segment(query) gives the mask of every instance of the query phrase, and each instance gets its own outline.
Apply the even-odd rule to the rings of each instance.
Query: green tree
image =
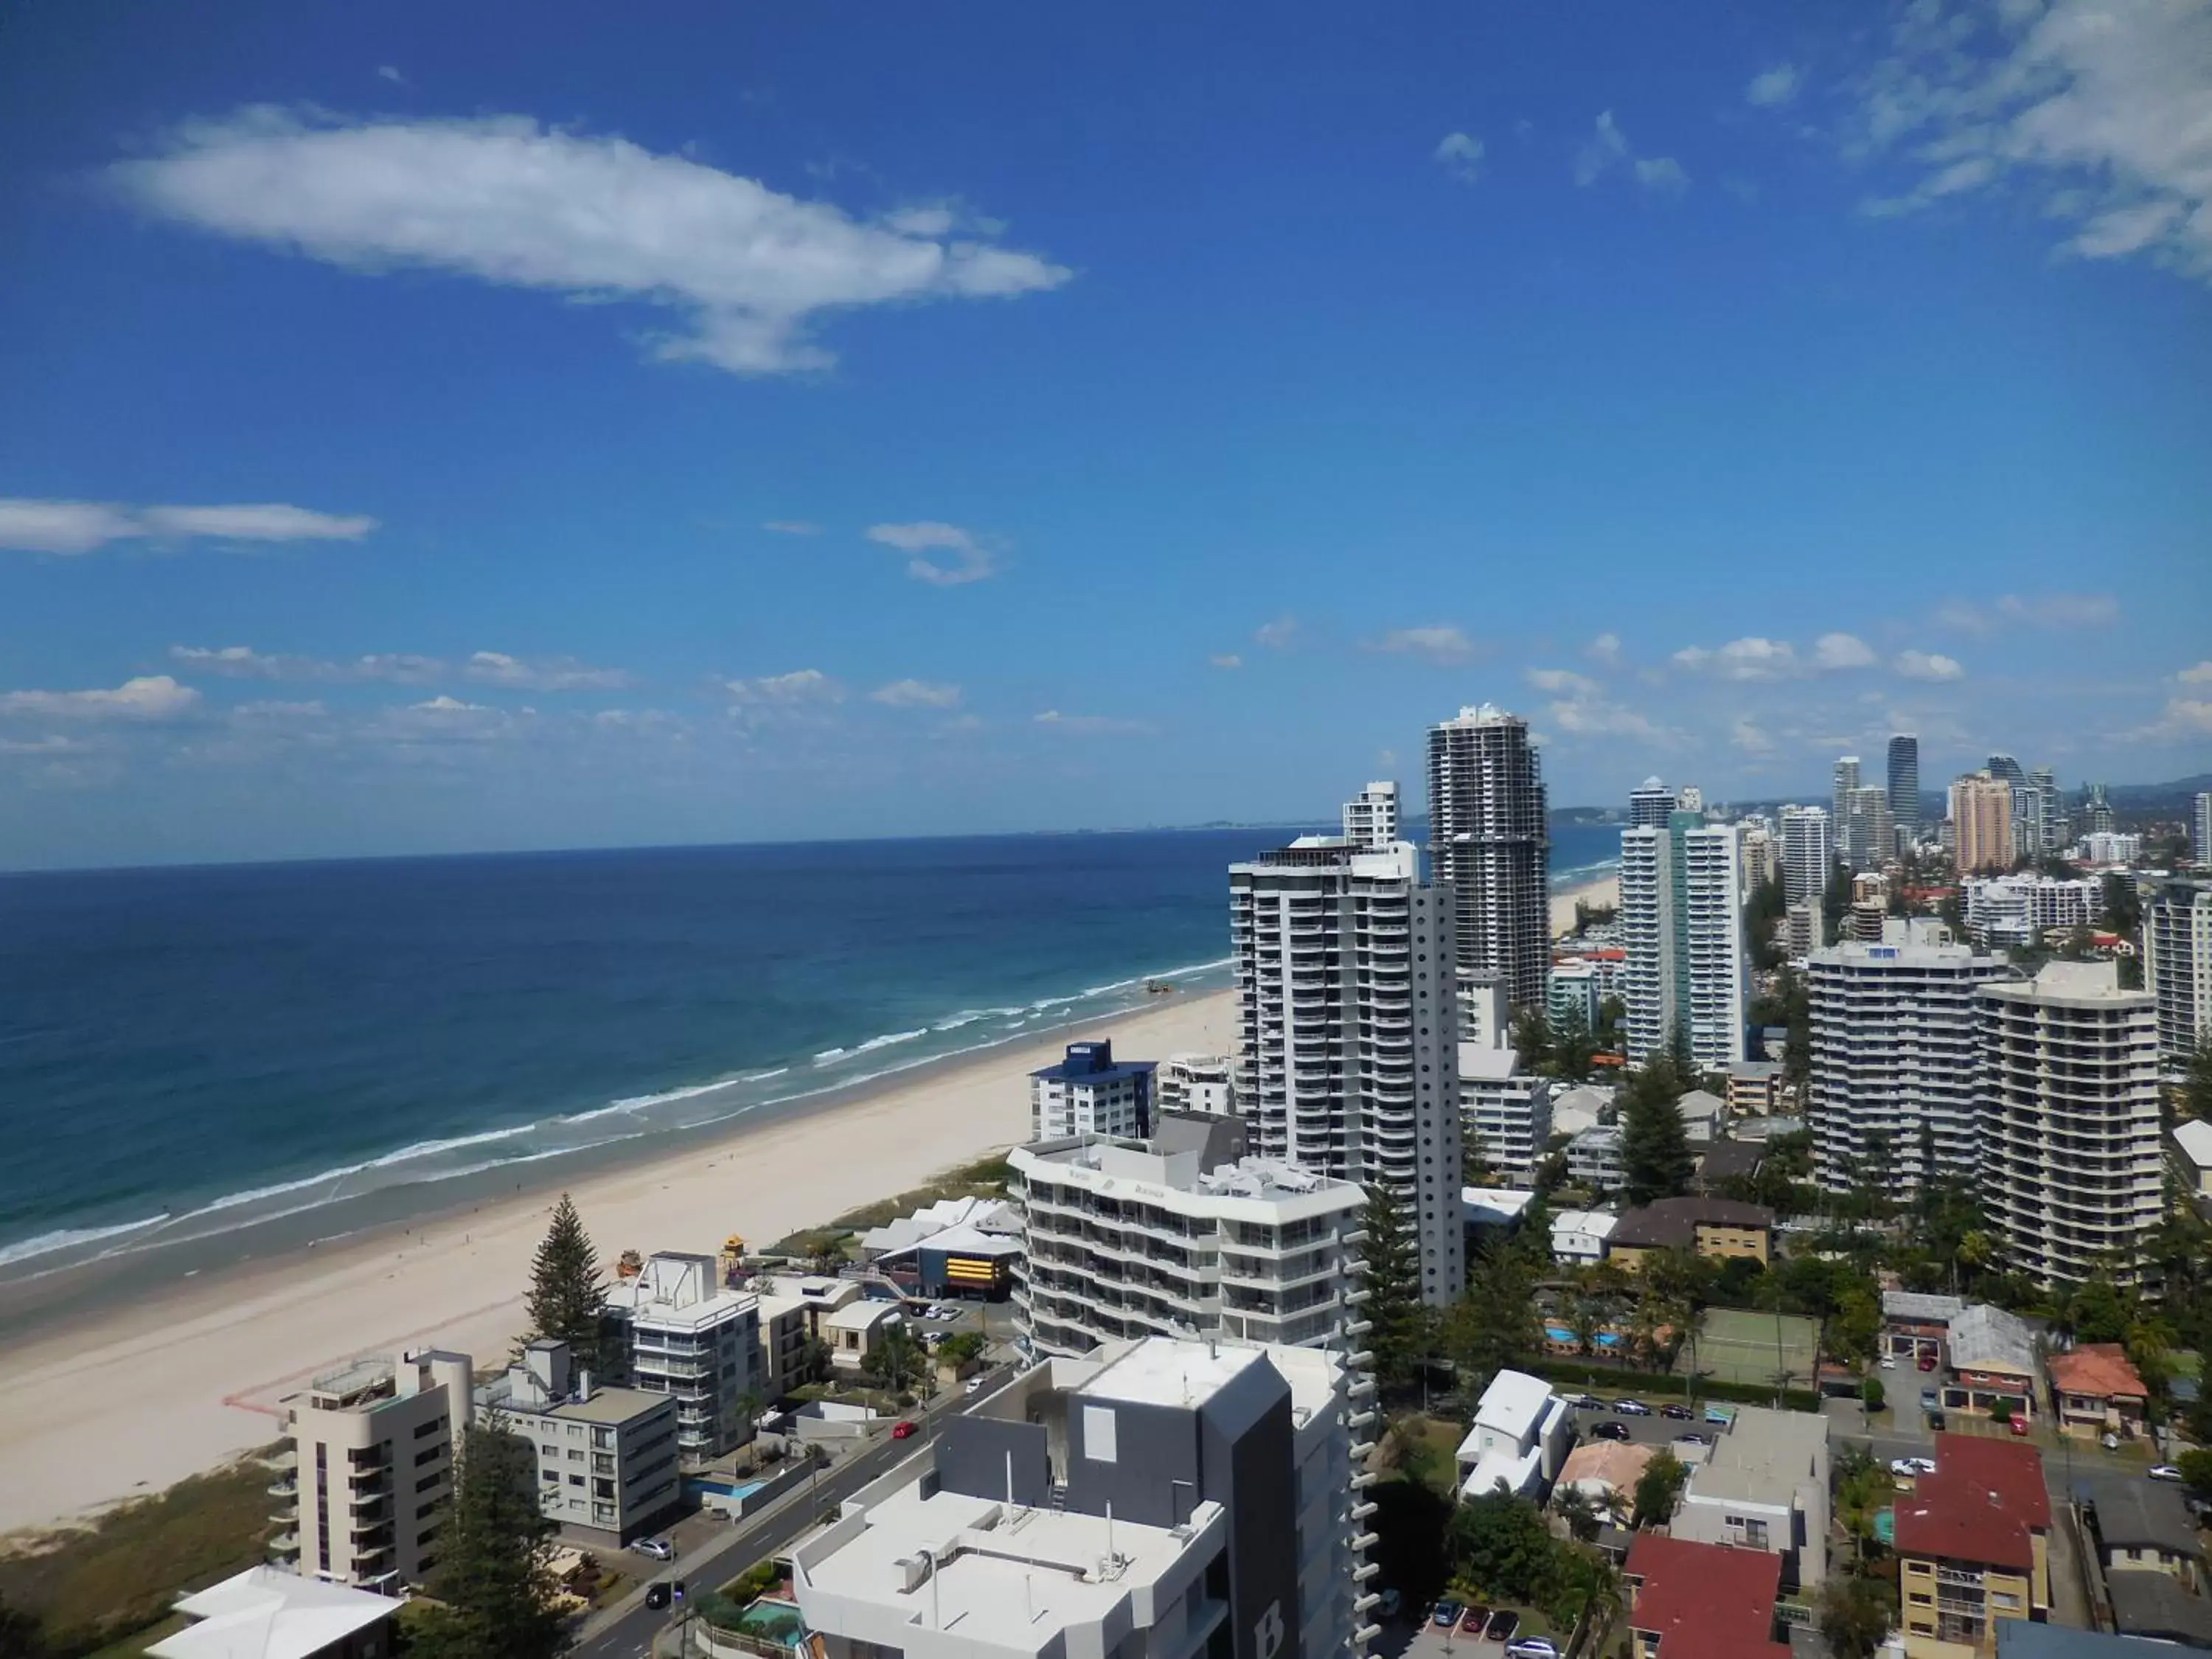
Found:
[[[1538,1314],[1534,1297],[1534,1283],[1525,1258],[1505,1244],[1492,1243],[1477,1253],[1466,1291],[1445,1314],[1441,1332],[1444,1350],[1462,1371],[1462,1384],[1471,1395],[1479,1393],[1499,1370],[1516,1364],[1536,1348]]]
[[[1670,1449],[1661,1449],[1648,1463],[1636,1483],[1632,1522],[1636,1528],[1662,1525],[1670,1519],[1688,1472]]]
[[[2212,1499],[2212,1449],[2192,1449],[2179,1454],[2176,1462],[2185,1483],[2192,1492],[2207,1499]]]
[[[550,1540],[557,1527],[540,1509],[536,1449],[496,1421],[466,1428],[460,1447],[453,1506],[437,1540],[437,1563],[429,1587],[435,1601],[426,1605],[410,1643],[412,1659],[549,1659],[565,1651],[570,1641],[550,1567]]]
[[[1863,1406],[1868,1413],[1878,1413],[1884,1409],[1886,1402],[1886,1390],[1880,1377],[1869,1375],[1863,1379],[1860,1390]]]
[[[1450,1522],[1448,1551],[1457,1573],[1489,1595],[1524,1604],[1538,1600],[1538,1592],[1553,1571],[1559,1547],[1533,1502],[1498,1491],[1479,1496],[1460,1505]]]
[[[557,1340],[568,1344],[575,1364],[596,1370],[601,1368],[601,1345],[606,1297],[594,1248],[568,1194],[562,1194],[532,1265],[532,1285],[525,1300],[532,1338]]]
[[[1552,1028],[1552,1052],[1549,1065],[1550,1074],[1570,1082],[1579,1083],[1588,1080],[1597,1046],[1581,1007],[1571,1006]]]
[[[1862,1447],[1845,1447],[1834,1462],[1837,1518],[1854,1541],[1856,1561],[1863,1565],[1867,1540],[1874,1534],[1878,1511],[1890,1504],[1893,1497],[1893,1483],[1887,1468]]]
[[[884,1388],[895,1393],[906,1391],[921,1375],[927,1361],[922,1345],[902,1322],[884,1327],[872,1350],[864,1358],[863,1369]]]
[[[1532,1072],[1547,1072],[1553,1058],[1553,1032],[1546,1009],[1540,1005],[1532,1005],[1519,1010],[1511,1027],[1510,1044],[1523,1066]]]
[[[1893,1596],[1881,1583],[1857,1575],[1832,1576],[1820,1588],[1815,1602],[1817,1626],[1833,1659],[1872,1659],[1896,1622]]]
[[[2115,872],[2104,876],[2100,889],[2100,926],[2124,938],[2136,936],[2142,925],[2143,915],[2141,900],[2133,878]]]
[[[1462,1138],[1462,1176],[1463,1185],[1480,1188],[1497,1185],[1497,1173],[1489,1158],[1487,1150],[1480,1136],[1469,1132]]]
[[[1677,1103],[1686,1089],[1671,1058],[1655,1055],[1636,1072],[1623,1091],[1620,1115],[1626,1200],[1631,1205],[1644,1206],[1661,1198],[1680,1195],[1686,1191],[1696,1166]]]
[[[1410,1382],[1429,1352],[1431,1334],[1430,1313],[1421,1299],[1419,1258],[1398,1198],[1380,1185],[1369,1189],[1363,1224],[1369,1237],[1363,1249],[1368,1297],[1363,1313],[1372,1327],[1369,1340],[1378,1378],[1385,1386],[1402,1386]]]
[[[1595,1540],[1602,1524],[1602,1518],[1581,1487],[1569,1485],[1562,1486],[1554,1498],[1553,1506],[1576,1540],[1586,1543]]]
[[[2184,1116],[2212,1122],[2212,1035],[2201,1035],[2181,1085],[2179,1104]]]
[[[2130,1297],[2118,1287],[2108,1275],[2099,1272],[2081,1285],[2066,1304],[2064,1322],[2078,1342],[2123,1342],[2134,1319],[2134,1308]]]

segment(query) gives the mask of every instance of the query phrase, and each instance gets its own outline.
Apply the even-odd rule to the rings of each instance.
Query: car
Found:
[[[1661,1407],[1660,1416],[1668,1419],[1686,1421],[1693,1419],[1693,1413],[1688,1406],[1677,1403],[1671,1403]]]
[[[1606,1421],[1594,1425],[1589,1431],[1591,1439],[1626,1443],[1632,1439],[1632,1432],[1626,1425],[1616,1422]]]
[[[1463,1610],[1462,1604],[1447,1598],[1436,1603],[1432,1611],[1431,1621],[1438,1628],[1449,1629],[1456,1625]]]
[[[1726,1427],[1734,1425],[1735,1413],[1732,1407],[1709,1404],[1705,1408],[1703,1416],[1705,1423]]]
[[[2156,1480],[2178,1483],[2185,1480],[2179,1467],[2171,1464],[2162,1464],[2150,1468],[2147,1472],[2148,1478]]]
[[[981,1391],[985,1385],[985,1378],[980,1376],[968,1379],[965,1387],[965,1393],[970,1396]]]
[[[1927,1426],[1933,1431],[1943,1431],[1946,1428],[1946,1421],[1945,1413],[1940,1409],[1930,1408],[1926,1411]]]
[[[1379,1594],[1379,1609],[1385,1619],[1395,1619],[1402,1608],[1402,1595],[1396,1588],[1385,1588]]]
[[[1486,1639],[1496,1641],[1506,1641],[1512,1638],[1519,1625],[1519,1614],[1510,1609],[1498,1609],[1492,1614],[1486,1634]]]
[[[2100,1443],[2106,1451],[2115,1451],[2118,1449],[2120,1443],[2118,1436],[2115,1433],[2106,1432],[2100,1438]]]
[[[2026,1437],[2030,1432],[2028,1421],[2025,1418],[2014,1417],[2009,1420],[2010,1433],[2015,1437]]]
[[[1923,1456],[1909,1455],[1893,1459],[1889,1467],[1893,1475],[1911,1477],[1935,1473],[1936,1467],[1935,1460]]]
[[[1550,1640],[1541,1638],[1527,1638],[1509,1645],[1505,1650],[1507,1659],[1559,1659],[1559,1650]]]
[[[1582,1394],[1570,1397],[1570,1404],[1575,1410],[1595,1411],[1605,1409],[1606,1401],[1589,1394]]]
[[[1460,1634],[1480,1638],[1491,1611],[1486,1607],[1475,1605],[1467,1607],[1459,1622]]]
[[[644,1606],[650,1610],[664,1610],[669,1607],[672,1602],[671,1587],[665,1583],[656,1583],[648,1586],[646,1591]]]
[[[1715,1437],[1710,1434],[1698,1431],[1686,1431],[1675,1437],[1674,1444],[1693,1444],[1709,1448],[1715,1444]]]
[[[917,1425],[910,1419],[902,1419],[894,1425],[891,1431],[891,1437],[896,1440],[904,1439],[914,1436],[917,1431]]]
[[[1936,1389],[1923,1389],[1920,1397],[1921,1407],[1925,1410],[1935,1410],[1941,1407],[1940,1395]]]
[[[665,1539],[656,1536],[648,1536],[633,1541],[629,1547],[638,1553],[661,1562],[673,1561],[676,1554],[673,1546]]]
[[[1639,1401],[1628,1398],[1615,1400],[1611,1407],[1616,1413],[1632,1416],[1648,1416],[1653,1414],[1651,1407]]]
[[[1933,1356],[1922,1355],[1917,1361],[1917,1369],[1923,1372],[1933,1372],[1936,1367],[1936,1361]]]
[[[1895,1370],[1897,1362],[1894,1357],[1884,1356],[1878,1361],[1879,1368],[1885,1370]]]

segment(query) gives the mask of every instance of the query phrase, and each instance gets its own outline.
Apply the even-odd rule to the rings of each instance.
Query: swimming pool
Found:
[[[738,1483],[707,1477],[687,1477],[684,1484],[695,1493],[713,1495],[740,1500],[763,1487],[767,1483],[757,1480]]]

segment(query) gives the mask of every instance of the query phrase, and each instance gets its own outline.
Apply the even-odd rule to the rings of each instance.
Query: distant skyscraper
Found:
[[[1701,788],[1695,785],[1686,785],[1679,793],[1675,803],[1677,809],[1685,811],[1702,814],[1705,809]]]
[[[1885,786],[1868,785],[1850,791],[1846,799],[1846,817],[1842,838],[1848,847],[1848,860],[1854,870],[1878,870],[1894,855],[1894,840],[1889,812],[1889,794]]]
[[[1705,826],[1696,813],[1676,811],[1666,828],[1632,828],[1622,834],[1620,923],[1628,953],[1624,975],[1627,1058],[1634,1064],[1682,1039],[1701,1067],[1717,1071],[1743,1057],[1743,1022],[1746,988],[1738,844],[1732,826]]]
[[[1957,778],[1949,787],[1949,811],[1955,835],[1955,866],[1962,873],[2008,870],[2014,861],[2011,823],[2011,787],[2007,781],[1985,770]]]
[[[2199,867],[2212,866],[2212,793],[2201,793],[2195,796],[2192,827],[2192,854],[2194,864]]]
[[[2064,845],[2065,813],[2062,797],[2052,767],[2042,766],[2033,769],[2028,775],[2029,784],[2039,792],[2040,815],[2038,825],[2038,848],[2042,854],[2056,854]]]
[[[2161,1063],[2169,1079],[2184,1077],[2199,1044],[2212,1042],[2212,882],[2172,880],[2161,883],[2144,907],[2142,936],[2146,987],[2156,1002]],[[2212,796],[2197,796],[2200,814]]]
[[[1404,1205],[1419,1247],[1424,1301],[1442,1307],[1465,1288],[1456,1011],[1452,970],[1453,896],[1449,886],[1420,881],[1418,849],[1402,841],[1387,851],[1367,851],[1340,837],[1310,836],[1231,868],[1231,935],[1241,1029],[1235,1094],[1257,1154],[1394,1193]]]
[[[1359,795],[1343,805],[1344,837],[1367,850],[1386,850],[1400,839],[1400,788],[1395,781],[1370,781]]]
[[[2115,828],[2114,813],[2108,799],[2107,786],[2100,781],[2088,786],[2088,796],[2085,805],[2086,828],[2090,832],[2111,833]]]
[[[1788,904],[1810,903],[1818,908],[1823,900],[1832,860],[1830,817],[1826,809],[1785,805],[1781,812],[1782,860],[1785,901]]]
[[[1848,860],[1853,853],[1849,837],[1850,797],[1861,786],[1861,767],[1858,757],[1848,756],[1838,759],[1833,769],[1831,815],[1833,852],[1838,858]]]
[[[1917,735],[1899,733],[1890,737],[1887,752],[1887,789],[1889,810],[1893,823],[1898,829],[1917,836],[1920,815],[1918,744]]]
[[[1632,791],[1630,798],[1629,824],[1631,828],[1664,827],[1670,814],[1676,809],[1674,792],[1657,777],[1653,775]]]
[[[2002,780],[2008,785],[2017,786],[2027,781],[2026,774],[2015,757],[2005,753],[1993,753],[1988,758],[1985,769],[1992,776]]]
[[[1526,720],[1486,703],[1431,727],[1427,741],[1431,878],[1450,887],[1456,906],[1457,968],[1473,975],[1495,975],[1516,1006],[1540,1006],[1550,956],[1547,799],[1537,752],[1530,744]]]

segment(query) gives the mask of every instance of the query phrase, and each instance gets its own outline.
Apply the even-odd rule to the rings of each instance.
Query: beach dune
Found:
[[[431,1344],[471,1353],[480,1365],[503,1363],[520,1330],[528,1265],[558,1189],[534,1189],[404,1231],[395,1228],[199,1278],[13,1344],[0,1357],[0,1533],[49,1522],[114,1499],[157,1490],[280,1436],[279,1397],[349,1358]],[[1026,1074],[1076,1039],[1105,1036],[1133,1058],[1230,1049],[1234,1001],[1218,992],[1192,996],[1010,1045],[842,1103],[622,1169],[577,1176],[568,1186],[605,1262],[625,1249],[713,1252],[734,1231],[759,1244],[923,1183],[935,1172],[1025,1139],[1029,1119]]]

